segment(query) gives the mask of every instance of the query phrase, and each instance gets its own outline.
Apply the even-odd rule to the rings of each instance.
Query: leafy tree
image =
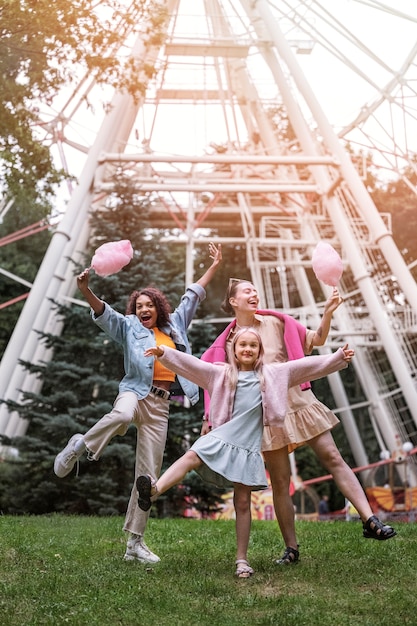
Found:
[[[399,178],[386,184],[383,188],[376,189],[372,194],[374,200],[380,211],[390,213],[392,220],[393,236],[397,246],[407,262],[410,263],[417,258],[417,244],[415,234],[417,226],[417,197],[416,193],[417,177],[416,169],[417,163],[417,156],[415,156],[410,167],[407,167]],[[414,190],[409,186],[414,186]]]
[[[144,92],[146,81],[155,71],[138,60],[126,59],[118,54],[118,50],[137,25],[142,23],[146,42],[152,44],[159,41],[160,27],[167,15],[163,3],[133,0],[127,3],[122,0],[74,0],[70,2],[62,0],[5,0],[0,6],[0,89],[2,96],[0,103],[0,162],[1,188],[12,198],[22,185],[34,189],[43,197],[51,193],[60,176],[53,165],[48,146],[40,142],[35,130],[40,104],[49,104],[63,86],[68,87],[87,72],[98,82],[127,90],[134,95]]]
[[[40,108],[51,104],[61,90],[75,84],[87,73],[99,83],[126,90],[135,96],[144,92],[145,84],[155,69],[139,60],[128,59],[118,53],[123,43],[140,24],[145,45],[159,45],[161,34],[161,27],[166,17],[165,3],[145,0],[101,0],[94,2],[87,0],[56,1],[42,0],[4,0],[0,6],[0,166],[0,208],[12,201],[12,207],[0,224],[0,244],[2,238],[45,219],[45,227],[51,215],[56,185],[65,175],[55,168],[49,148],[41,139],[37,131]],[[37,234],[0,247],[0,267],[26,281],[32,282],[48,245],[50,233],[47,229]],[[23,297],[28,288],[9,277],[2,276],[0,283],[0,306],[16,299],[16,303],[1,309],[0,357],[4,350],[24,303]]]

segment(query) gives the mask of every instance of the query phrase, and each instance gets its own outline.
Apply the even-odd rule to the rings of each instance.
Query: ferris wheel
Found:
[[[264,14],[253,23],[245,2],[238,0],[224,0],[209,3],[198,0],[182,0],[154,4],[168,5],[169,22],[163,32],[163,45],[151,54],[157,72],[147,82],[147,93],[135,117],[125,148],[131,151],[147,148],[166,153],[202,153],[212,144],[245,145],[250,139],[247,128],[242,126],[238,107],[230,107],[232,76],[225,82],[224,72],[232,72],[231,64],[224,62],[234,54],[243,59],[256,89],[256,96],[265,106],[273,106],[282,101],[273,76],[263,60],[262,49],[268,43],[256,33],[256,21],[271,18],[295,56],[299,68],[314,93],[320,107],[338,136],[352,144],[357,151],[373,149],[383,176],[385,171],[398,173],[417,151],[417,140],[413,131],[416,120],[417,44],[415,34],[417,11],[412,0],[384,2],[355,0],[341,0],[335,3],[330,0],[283,0],[255,2],[253,6],[263,8]],[[64,93],[48,107],[41,106],[41,138],[50,144],[59,164],[71,174],[80,176],[87,153],[94,141],[111,102],[112,90],[96,86],[92,77],[83,75],[75,88]],[[293,77],[288,75],[289,80],[308,123],[315,127],[316,121]],[[227,57],[221,57],[222,49],[217,49],[215,58],[208,53],[210,45],[220,37],[227,48]],[[127,55],[128,47],[119,53]],[[181,111],[173,108],[181,103]],[[178,47],[181,42],[186,53]],[[219,86],[225,93],[219,94]]]
[[[403,442],[417,443],[416,359],[417,295],[416,283],[391,237],[388,217],[379,214],[363,184],[360,171],[345,148],[348,143],[356,154],[370,150],[381,177],[402,174],[406,165],[415,168],[417,99],[417,43],[416,39],[417,5],[410,1],[310,0],[170,0],[153,3],[162,16],[156,33],[143,23],[129,33],[124,48],[113,53],[134,58],[143,73],[144,94],[137,98],[96,85],[92,77],[81,75],[76,88],[61,94],[52,104],[39,106],[39,138],[49,144],[60,165],[79,181],[63,189],[57,207],[57,228],[24,309],[0,365],[0,397],[17,400],[22,390],[33,391],[38,383],[27,377],[18,362],[47,358],[37,341],[37,330],[60,331],[49,301],[71,299],[75,293],[71,266],[67,262],[86,248],[89,235],[88,214],[106,203],[114,190],[114,173],[121,173],[152,199],[154,225],[172,231],[171,241],[187,247],[187,282],[191,281],[193,250],[215,232],[219,243],[246,245],[247,264],[265,307],[285,309],[314,328],[324,303],[315,301],[309,270],[312,249],[320,239],[328,241],[342,254],[345,270],[341,285],[346,304],[343,312],[336,312],[328,349],[348,338],[357,346],[356,368],[361,379],[367,381],[365,390],[370,429],[381,450],[394,454]],[[355,407],[351,405],[337,375],[330,385],[358,467],[370,462],[355,422]],[[0,431],[10,436],[23,433],[26,425],[3,407],[0,411]],[[417,482],[417,471],[409,472],[410,484]]]

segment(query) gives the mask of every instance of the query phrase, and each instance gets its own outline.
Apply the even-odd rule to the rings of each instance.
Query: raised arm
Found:
[[[209,244],[209,256],[213,261],[211,265],[199,280],[195,281],[204,288],[208,287],[207,286],[214,276],[222,260],[221,244],[219,244],[217,248],[211,241]]]
[[[343,301],[343,299],[340,295],[337,288],[335,286],[331,295],[326,302],[322,318],[319,326],[314,335],[312,342],[312,346],[321,346],[325,344],[330,328],[333,313],[339,306]]]
[[[77,285],[79,289],[86,299],[88,303],[93,310],[96,316],[100,316],[104,311],[105,306],[104,302],[95,295],[89,287],[89,269],[86,269],[78,275],[77,280]]]

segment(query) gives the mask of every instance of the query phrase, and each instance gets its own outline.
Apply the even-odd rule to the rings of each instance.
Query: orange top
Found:
[[[175,373],[170,370],[163,365],[158,359],[155,359],[154,364],[154,380],[166,381],[173,382],[175,381]],[[175,349],[175,345],[171,337],[167,335],[160,330],[156,326],[153,329],[157,346],[164,345],[168,346]]]

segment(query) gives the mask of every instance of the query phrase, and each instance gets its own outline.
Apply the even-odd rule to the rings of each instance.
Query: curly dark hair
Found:
[[[150,298],[155,306],[157,311],[157,324],[158,328],[166,326],[169,322],[169,317],[172,310],[170,305],[165,295],[159,290],[153,287],[147,287],[139,291],[135,290],[130,296],[126,308],[126,315],[136,314],[136,301],[139,296],[144,295]]]

